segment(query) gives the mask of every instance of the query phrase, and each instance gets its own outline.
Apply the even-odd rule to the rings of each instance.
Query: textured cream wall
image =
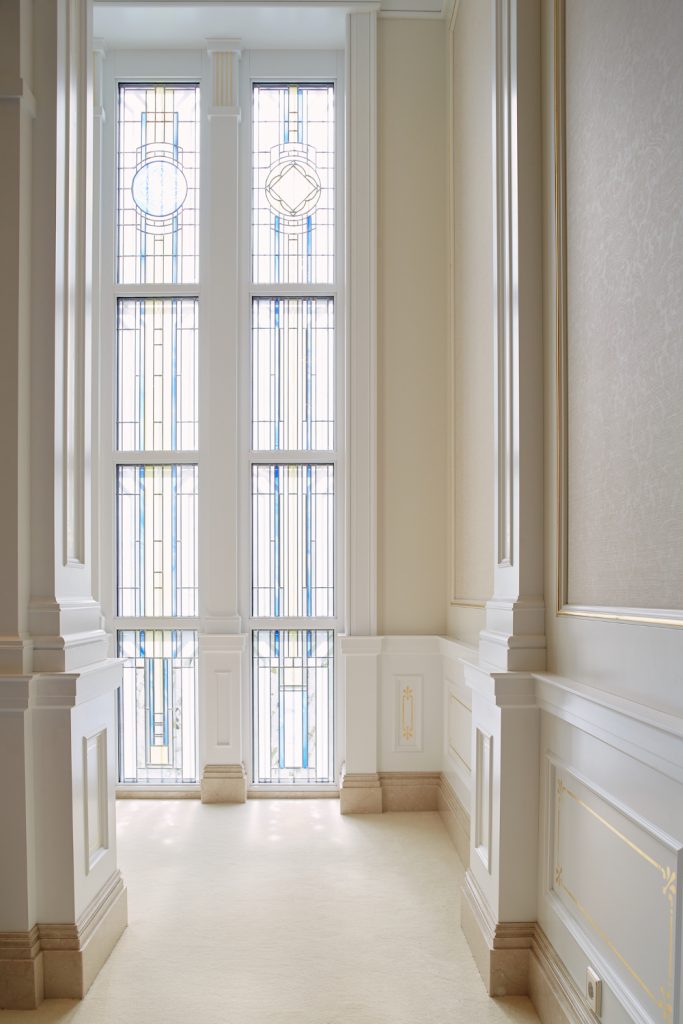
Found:
[[[683,155],[683,6],[679,0],[600,0],[572,0],[566,8],[566,129],[567,175],[568,597],[571,604],[683,609],[683,212],[681,202]]]
[[[461,0],[453,29],[452,48],[452,170],[453,264],[451,268],[452,306],[451,334],[453,381],[450,394],[452,427],[454,434],[451,520],[449,527],[452,546],[451,598],[469,602],[487,600],[493,589],[493,295],[491,87],[491,5],[477,0]],[[483,622],[483,611],[452,604],[448,630],[474,644]]]
[[[379,550],[378,583],[378,627],[382,633],[437,633],[445,630],[446,558],[446,218],[446,29],[442,20],[379,20],[378,230],[379,234],[378,448]]]
[[[553,0],[543,0],[544,206],[544,312],[546,423],[546,453],[545,476],[546,498],[546,592],[548,603],[546,626],[549,671],[677,715],[683,714],[683,690],[680,667],[683,662],[683,629],[553,614],[557,590],[556,387],[556,325],[555,282],[553,110]],[[667,38],[672,30],[672,15],[679,17],[680,5],[667,2],[647,4],[646,34],[660,39],[654,51],[651,46],[632,56],[639,61],[639,87],[635,87],[628,62],[620,62],[618,40],[624,43],[641,6],[630,0],[627,6],[610,2],[599,6],[603,16],[611,15],[613,32],[602,38],[600,61],[622,80],[634,106],[630,133],[620,131],[621,145],[614,147],[615,132],[624,115],[621,106],[604,117],[599,145],[611,145],[616,166],[626,174],[646,137],[652,137],[653,124],[635,116],[639,108],[641,88],[666,69],[659,56],[668,52]],[[631,404],[627,428],[621,437],[607,438],[596,430],[594,441],[598,452],[611,457],[610,444],[622,460],[644,440],[638,436],[641,422],[659,423],[650,437],[654,451],[670,429],[670,418],[677,410],[661,408],[651,421],[649,404],[653,398],[651,374],[662,355],[650,343],[662,337],[659,329],[649,330],[638,347],[633,336],[623,351],[615,351],[611,342],[612,326],[599,338],[596,334],[586,351],[599,358],[633,358],[637,352],[646,377],[628,381]],[[637,193],[620,230],[607,231],[605,197],[602,183],[594,198],[595,226],[585,228],[597,232],[606,270],[621,256],[626,273],[630,271],[634,256],[644,258],[661,244],[647,210],[639,214],[640,231],[624,249],[622,238],[633,231],[631,216],[639,209]],[[632,555],[624,549],[629,542],[627,518],[614,516],[616,535],[608,540],[613,551],[616,545],[621,566]],[[681,299],[677,288],[663,296],[660,282],[650,282],[659,299],[656,316],[671,317]],[[633,563],[633,582],[650,585],[640,558]],[[673,457],[668,469],[673,488],[681,468],[681,459]],[[618,387],[610,389],[608,409],[619,408],[621,399]],[[598,83],[590,80],[584,93],[575,75],[573,88],[575,101]],[[623,327],[623,309],[629,308],[629,295],[622,295],[623,305],[612,307],[619,315],[617,326]],[[642,495],[630,509],[648,507],[648,494]],[[662,135],[659,142],[671,145],[680,125],[668,136]],[[659,159],[662,151],[659,143],[649,151],[654,162]],[[671,546],[670,572],[681,553]],[[655,518],[652,527],[663,538],[662,520]],[[598,7],[584,4],[589,23]],[[575,34],[570,39],[570,62],[578,40]],[[610,273],[611,288],[620,286],[618,276]],[[672,539],[680,524],[669,520]],[[598,516],[592,516],[596,530],[604,530]],[[599,408],[586,410],[590,416],[604,415]],[[585,43],[591,53],[591,30],[584,29],[588,36]],[[591,298],[594,310],[603,307],[596,296]],[[573,549],[574,570],[578,569],[577,547]],[[593,388],[593,379],[586,377],[581,384]],[[591,509],[584,509],[582,515],[587,523]],[[619,385],[625,386],[626,377],[618,375]],[[594,94],[590,96],[591,104],[601,102]],[[672,224],[680,212],[672,208]],[[604,301],[614,303],[609,290]],[[575,600],[579,595],[575,585],[571,595]],[[661,196],[649,197],[658,205]],[[649,461],[641,466],[649,474]],[[576,33],[578,22],[568,27]],[[602,157],[594,152],[592,158],[602,161]],[[671,81],[671,65],[665,75]],[[579,5],[572,0],[573,13]],[[664,395],[668,386],[661,381]],[[634,316],[641,313],[630,307]],[[622,10],[629,14],[622,20]],[[642,593],[632,595],[641,600]],[[676,187],[680,191],[680,175]]]

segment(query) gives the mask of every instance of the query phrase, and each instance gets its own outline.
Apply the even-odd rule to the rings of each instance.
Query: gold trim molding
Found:
[[[555,795],[555,831],[553,847],[551,890],[561,891],[572,903],[582,918],[613,954],[629,974],[660,1011],[665,1024],[673,1024],[673,996],[675,976],[674,964],[676,940],[677,886],[677,872],[670,867],[663,865],[634,842],[568,786],[560,775],[563,766],[550,758],[551,778]],[[661,877],[661,893],[667,905],[667,979],[655,992],[621,952],[616,942],[605,931],[591,911],[567,885],[564,867],[560,861],[561,810],[563,798],[570,799],[655,870]],[[681,849],[670,847],[678,868]],[[576,781],[591,791],[596,791],[576,775]],[[595,792],[600,799],[607,800],[604,796]],[[617,812],[630,816],[616,807]]]
[[[567,322],[567,196],[566,173],[566,75],[565,28],[566,0],[554,0],[553,22],[554,86],[553,106],[554,114],[554,199],[556,332],[556,518],[557,539],[556,562],[556,615],[618,622],[683,628],[683,609],[648,609],[601,606],[573,605],[568,602],[568,433],[567,354],[568,337]]]

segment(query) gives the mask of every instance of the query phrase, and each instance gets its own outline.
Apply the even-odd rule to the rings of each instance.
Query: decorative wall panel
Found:
[[[108,799],[106,730],[102,729],[94,735],[83,738],[84,760],[85,829],[86,841],[86,874],[90,871],[101,855],[108,847]]]
[[[491,849],[493,798],[493,737],[477,728],[476,733],[476,803],[475,826],[475,850],[487,870],[491,874]]]
[[[471,709],[457,696],[452,687],[449,686],[447,698],[448,702],[448,726],[447,731],[448,741],[447,752],[469,772],[471,768],[471,726],[472,718]]]
[[[642,1007],[648,1020],[678,1021],[676,1005],[681,973],[681,943],[677,921],[680,914],[677,882],[681,861],[681,847],[647,822],[614,803],[562,765],[552,765],[550,775],[553,831],[551,888],[558,900],[609,964],[622,985]]]
[[[423,677],[415,675],[395,676],[396,724],[395,750],[400,751],[419,751],[423,750],[422,732],[423,704]]]
[[[647,609],[683,609],[683,407],[680,391],[683,369],[681,326],[683,319],[683,214],[679,196],[683,158],[683,7],[678,0],[644,3],[640,0],[574,0],[558,4],[560,26],[565,18],[564,54],[566,203],[566,424],[566,599],[569,604]]]

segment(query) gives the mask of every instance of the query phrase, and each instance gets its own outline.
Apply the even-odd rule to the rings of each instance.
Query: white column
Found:
[[[202,801],[241,802],[247,798],[242,729],[242,683],[246,639],[241,633],[238,593],[239,565],[237,482],[239,475],[238,359],[239,345],[239,283],[238,262],[239,240],[239,65],[241,50],[238,39],[209,39],[207,43],[210,64],[208,121],[205,137],[202,189],[210,216],[203,219],[201,278],[200,439],[202,450],[200,488],[200,564],[204,570],[201,578],[200,691],[200,751],[204,765],[201,785]]]
[[[346,723],[345,764],[341,782],[341,813],[382,811],[378,768],[378,713],[381,641],[375,636],[377,627],[377,179],[377,8],[347,15],[346,54],[346,248],[347,440],[346,549],[347,553],[346,624],[348,635],[340,639],[340,679],[345,688]]]
[[[347,401],[347,603],[346,626],[350,636],[375,635],[377,625],[377,232],[377,12],[371,10],[347,15],[346,58],[346,187]]]
[[[528,960],[536,913],[539,750],[539,715],[531,672],[545,668],[543,576],[543,363],[541,317],[541,159],[540,0],[493,0],[493,31],[492,106],[494,203],[494,485],[494,593],[486,607],[486,627],[480,635],[479,666],[467,665],[464,672],[472,691],[472,771],[470,863],[463,892],[462,925],[491,995],[523,994],[528,991]]]
[[[480,638],[481,659],[499,670],[542,670],[545,666],[543,578],[543,366],[541,314],[540,17],[537,0],[492,0],[494,8],[493,124],[494,198],[494,442],[496,455],[494,471],[494,593],[486,608],[486,627]]]
[[[3,797],[17,815],[18,828],[0,872],[13,889],[9,904],[0,901],[0,991],[9,1006],[34,1006],[45,996],[82,997],[126,924],[126,894],[116,863],[114,801],[115,691],[120,682],[120,663],[107,657],[108,639],[102,628],[100,608],[92,596],[91,487],[92,89],[91,4],[74,0],[27,0],[3,5],[0,37],[20,59],[9,105],[24,127],[9,137],[23,170],[7,200],[16,204],[12,245],[19,270],[15,306],[20,314],[11,332],[10,360],[15,359],[17,399],[28,413],[28,424],[19,415],[4,440],[16,454],[15,471],[20,519],[1,544],[15,545],[19,555],[10,586],[3,588],[15,610],[14,676],[2,680],[3,744]],[[35,104],[32,145],[26,119],[32,105],[20,76],[33,57]],[[25,358],[30,343],[30,377]]]
[[[34,851],[31,718],[28,708],[30,693],[31,644],[27,632],[30,538],[28,525],[30,494],[28,455],[29,416],[30,301],[32,121],[36,111],[32,91],[31,6],[18,0],[10,0],[0,7],[0,131],[3,142],[3,158],[0,162],[0,221],[3,227],[0,251],[0,306],[2,310],[2,373],[0,377],[0,444],[3,478],[3,499],[0,503],[0,748],[0,819],[4,824],[0,855],[0,952],[6,943],[6,933],[21,935],[17,951],[27,958],[23,964],[0,961],[0,1008],[10,1001],[14,1007],[35,1007],[39,998],[40,981],[36,969],[31,930],[35,923],[35,885],[32,858]]]

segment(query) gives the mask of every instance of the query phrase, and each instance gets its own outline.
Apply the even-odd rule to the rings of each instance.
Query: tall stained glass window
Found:
[[[256,450],[332,450],[334,442],[334,305],[332,298],[283,299],[273,298],[257,298],[252,302],[252,445]]]
[[[197,361],[198,349],[197,300],[193,298],[156,299],[120,299],[118,305],[117,344],[117,446],[119,450],[141,451],[192,450],[198,448],[197,395]]]
[[[119,86],[117,216],[118,278],[119,283],[195,283],[198,279],[199,235],[199,86],[190,84],[168,83],[124,84]]]
[[[118,87],[116,229],[116,395],[114,423],[116,528],[116,607],[119,655],[125,662],[119,700],[119,777],[122,782],[160,785],[193,782],[197,777],[197,678],[198,550],[198,391],[199,301],[186,287],[198,285],[199,251],[199,86],[186,82],[121,83]]]
[[[253,85],[252,147],[251,472],[252,647],[254,774],[256,784],[324,784],[334,782],[334,684],[337,442],[336,417],[335,269],[336,255],[334,86],[329,83],[287,83]]]
[[[196,722],[197,632],[185,629],[141,629],[137,630],[120,630],[118,634],[118,656],[124,659],[124,675],[121,696],[122,721],[129,727],[120,730],[119,741],[120,781],[128,783],[175,783],[192,782],[196,777]]]
[[[335,239],[334,88],[331,84],[255,84],[253,90],[252,267],[254,283],[332,283],[334,276]]]
[[[255,782],[332,782],[334,778],[333,747],[330,725],[333,707],[333,659],[334,635],[331,630],[255,630],[253,636],[253,654],[255,689],[254,719],[257,751],[255,774]]]

